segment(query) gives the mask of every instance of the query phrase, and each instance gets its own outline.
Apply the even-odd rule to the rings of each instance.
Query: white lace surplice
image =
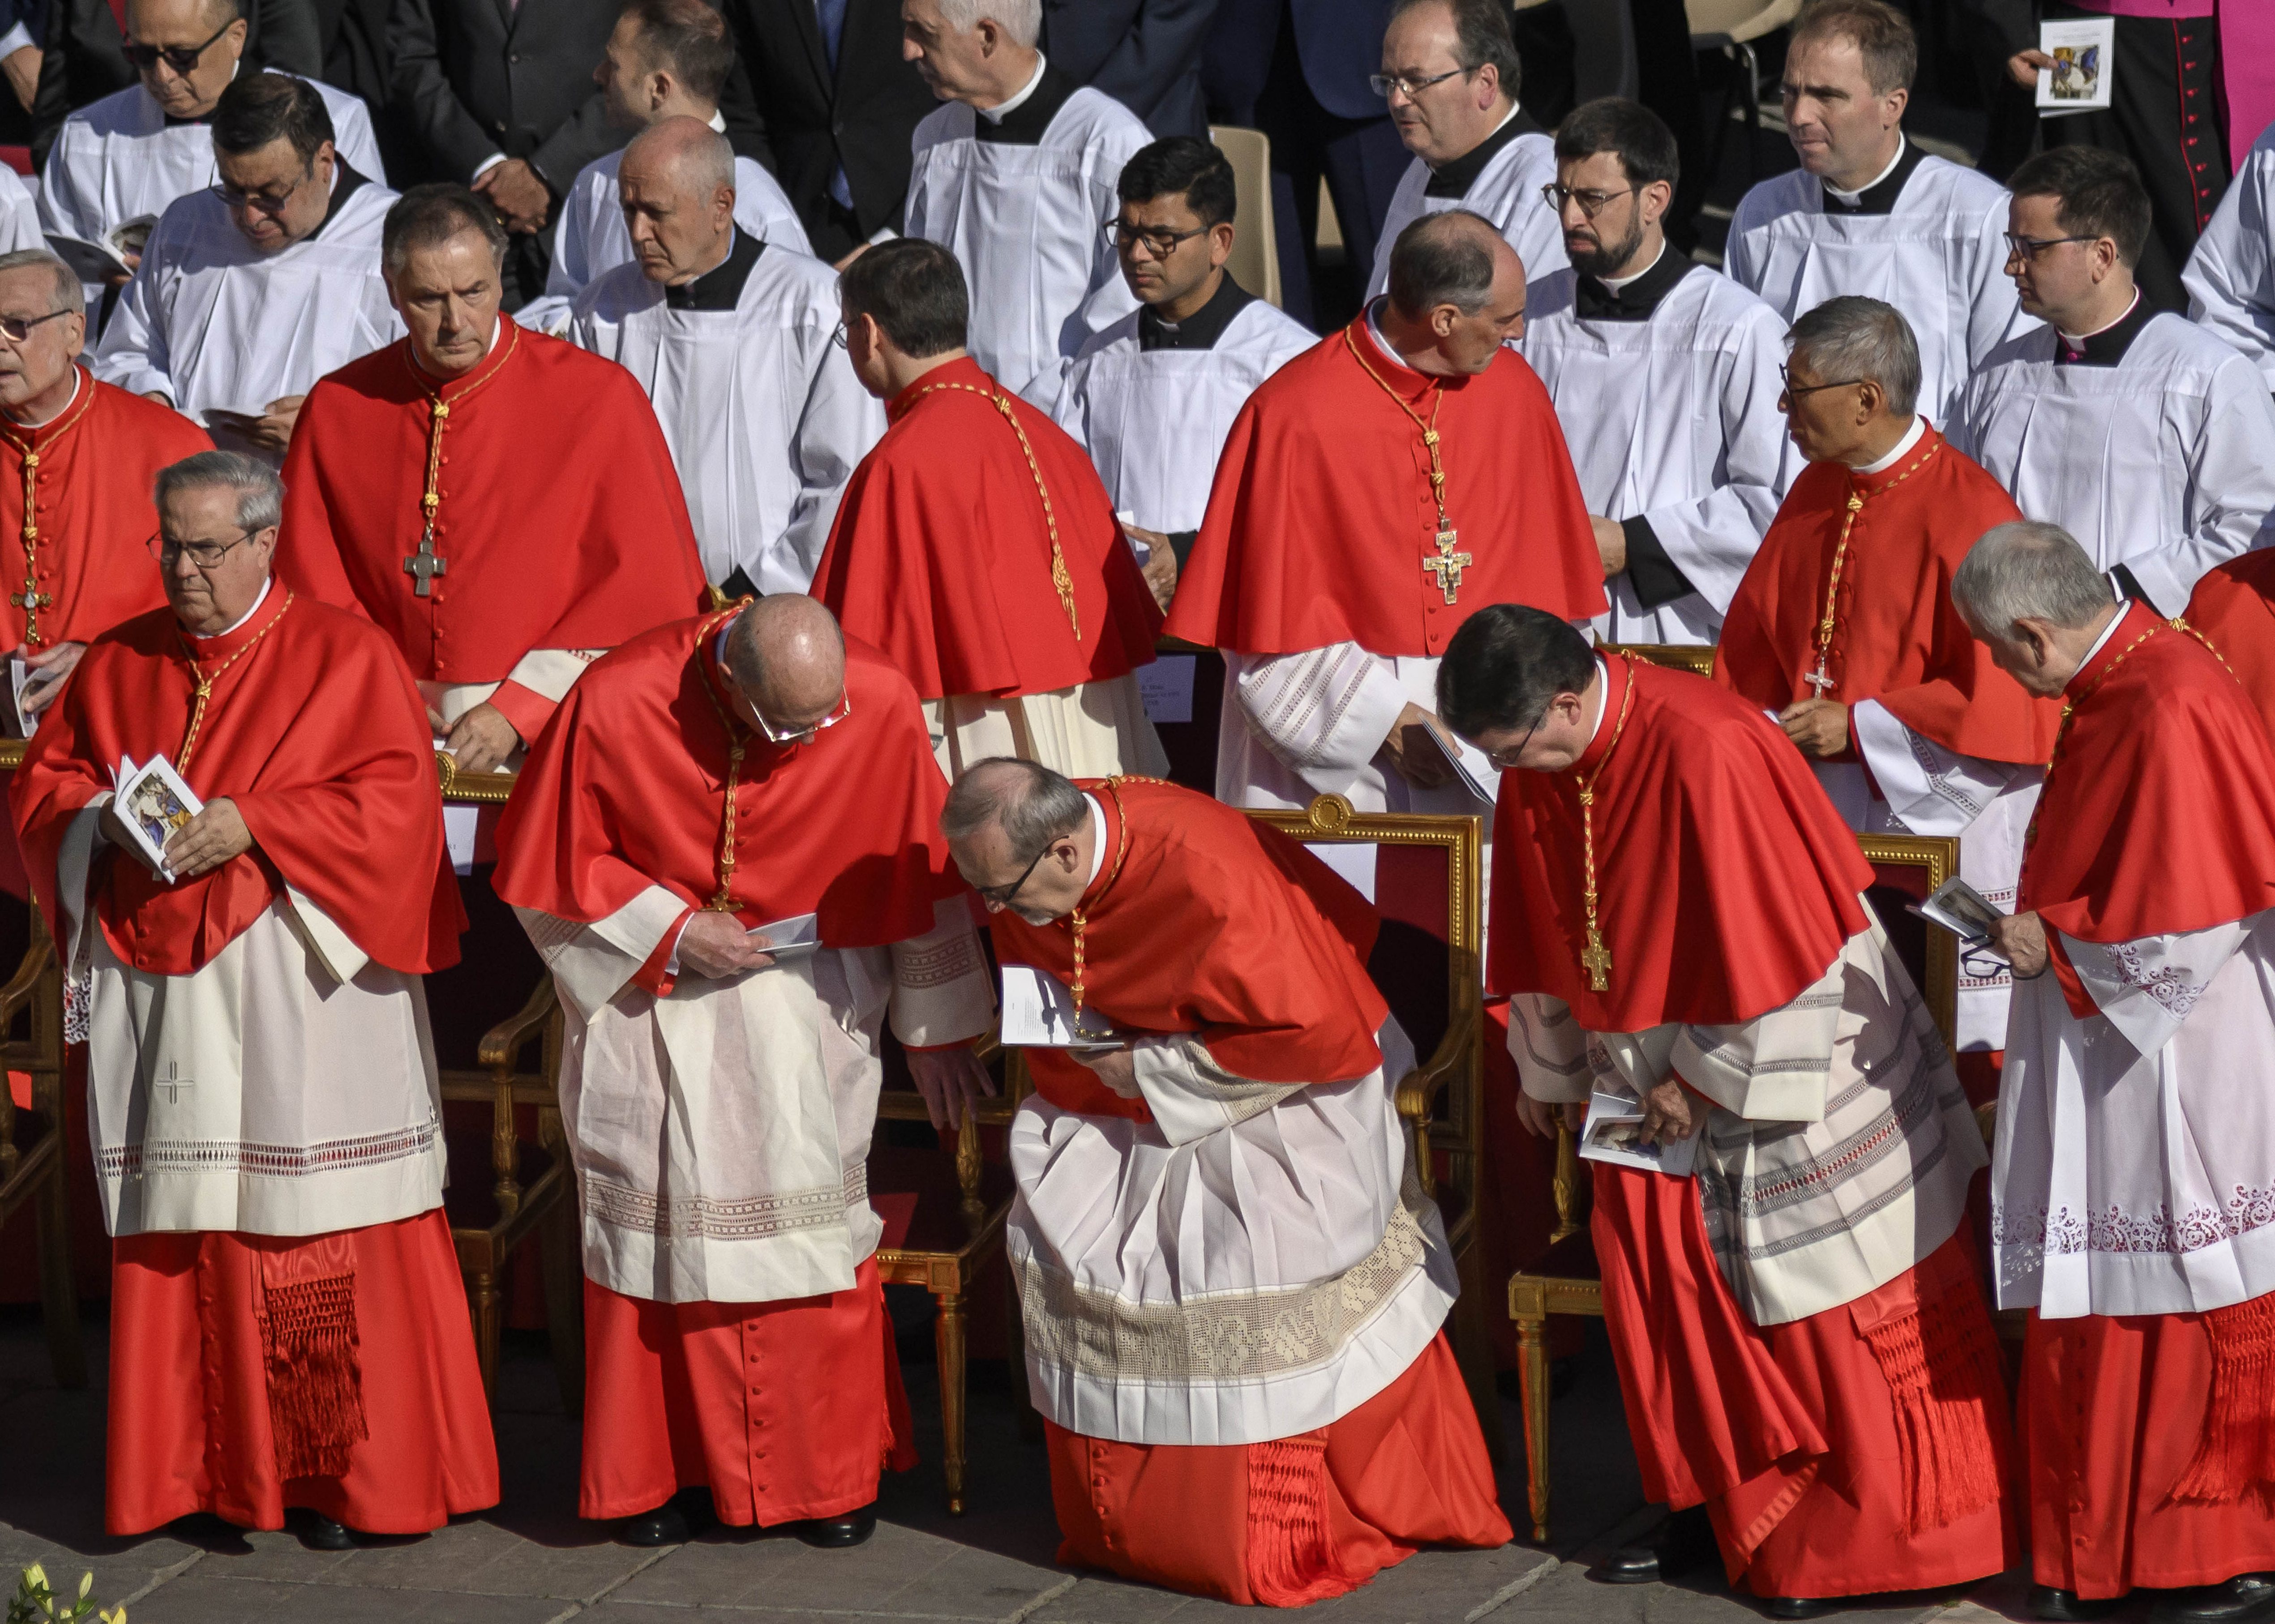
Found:
[[[1167,756],[1145,707],[1135,673],[1046,692],[1021,695],[964,694],[921,701],[936,761],[951,782],[970,765],[990,757],[1006,756],[1035,761],[1071,779],[1126,774],[1161,777],[1168,773]]]
[[[1996,1284],[2001,1306],[2037,1306],[2045,1318],[2199,1312],[2248,1300],[2275,1288],[2275,1096],[2264,1084],[2275,1065],[2275,910],[2208,930],[2102,945],[2062,936],[2060,944],[2100,1013],[2078,1020],[2051,971],[2018,987],[2000,1093],[1993,1190]]]

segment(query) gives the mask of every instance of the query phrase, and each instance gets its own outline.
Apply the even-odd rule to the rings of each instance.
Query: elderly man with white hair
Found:
[[[2139,601],[2120,601],[2084,548],[2057,526],[2014,522],[1984,534],[1958,570],[1950,591],[1973,634],[2027,690],[2067,705],[2022,873],[2020,910],[1992,933],[2017,976],[1995,1141],[1992,1194],[1996,1293],[2002,1306],[2029,1308],[2021,1419],[2038,1617],[2075,1620],[2139,1586],[2165,1590],[2159,1616],[2206,1620],[2249,1617],[2275,1598],[2275,1515],[2263,1492],[2275,1469],[2275,1391],[2265,1377],[2275,1341],[2275,748],[2243,691],[2208,645]]]
[[[1121,277],[1109,222],[1117,213],[1117,180],[1125,164],[1153,139],[1145,123],[1118,102],[1053,67],[1038,47],[1041,0],[903,0],[903,52],[944,105],[917,125],[904,215],[905,234],[941,243],[958,258],[970,282],[972,320],[968,346],[975,360],[1006,388],[1037,402],[1054,399],[1063,373],[1087,341],[1135,311],[1138,302]]]
[[[682,480],[707,578],[731,597],[806,590],[828,538],[846,481],[886,427],[885,409],[863,387],[834,334],[840,316],[836,274],[808,254],[753,237],[737,219],[738,163],[726,138],[692,117],[674,117],[650,127],[625,148],[617,178],[635,261],[608,269],[581,297],[568,335],[572,344],[624,365],[649,394]]]

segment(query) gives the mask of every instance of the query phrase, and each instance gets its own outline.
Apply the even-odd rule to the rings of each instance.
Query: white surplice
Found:
[[[2268,389],[2275,391],[2275,124],[2257,139],[2235,173],[2182,272],[2181,279],[2189,296],[2188,318],[2241,352],[2258,369]]]
[[[261,253],[237,229],[225,205],[210,192],[194,193],[170,204],[150,235],[139,270],[124,292],[89,361],[96,378],[137,394],[162,393],[186,416],[207,428],[221,449],[247,452],[281,468],[283,455],[245,441],[207,416],[209,409],[258,415],[276,398],[306,394],[321,376],[403,336],[404,329],[389,301],[381,268],[381,228],[397,193],[368,182],[336,201],[331,216],[310,237],[275,253]]]
[[[686,497],[707,579],[722,584],[739,568],[760,593],[805,592],[828,540],[845,483],[887,426],[882,404],[865,390],[832,336],[841,313],[834,270],[808,255],[768,243],[760,247],[731,308],[673,308],[662,286],[648,280],[636,263],[617,264],[585,291],[567,335],[571,343],[626,366],[648,394],[669,447]]]
[[[1555,181],[1557,173],[1553,139],[1531,125],[1520,110],[1513,108],[1506,125],[1523,120],[1522,131],[1504,142],[1457,193],[1443,181],[1432,192],[1433,170],[1424,159],[1414,158],[1402,176],[1389,204],[1366,290],[1369,302],[1387,291],[1390,256],[1400,231],[1420,216],[1461,208],[1485,217],[1519,254],[1529,283],[1568,268],[1561,219],[1541,193],[1541,186]],[[1440,168],[1457,177],[1464,173],[1466,160],[1457,159]]]
[[[1007,756],[1034,761],[1071,779],[1124,774],[1166,777],[1168,759],[1145,710],[1135,672],[1120,676],[1028,695],[960,694],[921,701],[935,759],[944,775],[953,782],[969,767],[989,757]]]
[[[1268,303],[1258,298],[1242,306],[1211,348],[1143,348],[1139,313],[1134,313],[1089,341],[1049,406],[1057,423],[1087,449],[1115,508],[1140,527],[1169,535],[1198,530],[1206,508],[1217,462],[1234,419],[1257,386],[1292,359],[1318,342],[1316,335]]]
[[[2181,615],[2203,574],[2251,546],[2275,500],[2275,409],[2258,370],[2218,337],[2173,314],[2149,319],[2116,365],[2056,364],[2058,336],[2046,327],[1994,350],[1964,394],[1949,437],[2010,492],[2026,517],[2067,529],[2101,569],[2124,563],[2160,615]]]
[[[563,200],[553,240],[553,255],[543,294],[515,314],[522,326],[558,336],[586,289],[615,267],[634,262],[635,254],[623,214],[618,177],[624,154],[621,148],[589,162],[578,174]],[[739,155],[735,160],[734,224],[746,234],[773,246],[811,256],[811,243],[791,202],[773,177],[757,162]]]
[[[140,215],[160,216],[173,201],[216,181],[210,129],[205,123],[168,125],[157,102],[139,81],[71,114],[62,125],[46,162],[38,207],[45,232],[99,243],[110,230]],[[334,125],[337,155],[370,181],[384,185],[385,174],[367,111],[359,97],[312,79]]]
[[[661,1000],[631,981],[681,918],[687,905],[663,887],[651,887],[617,912],[588,926],[524,908],[516,911],[553,974],[567,1019],[560,1080],[562,1113],[581,1185],[584,1265],[587,1277],[616,1294],[656,1302],[770,1303],[851,1289],[856,1269],[879,1245],[883,1226],[868,1203],[865,1169],[882,1074],[879,1046],[887,1013],[903,1043],[933,1047],[978,1036],[994,1016],[992,985],[970,913],[961,895],[937,903],[929,932],[888,947],[822,948],[722,981],[685,971]]]
[[[12,170],[0,164],[0,253],[47,246],[40,218],[37,200],[24,180]]]
[[[1037,140],[978,139],[980,115],[964,102],[946,102],[916,125],[904,215],[904,234],[936,242],[954,253],[968,280],[971,313],[967,347],[974,359],[1007,389],[1033,397],[1040,374],[1062,373],[1086,342],[1136,308],[1103,226],[1118,210],[1117,180],[1125,163],[1153,139],[1145,125],[1118,102],[1084,87],[1067,95]],[[1054,82],[1047,72],[1038,94],[1048,94]],[[1039,397],[1048,399],[1054,386],[1043,382]]]
[[[2237,1303],[2275,1289],[2275,1099],[2264,1081],[2275,1067],[2275,910],[2204,930],[2102,945],[2054,934],[2097,1013],[2078,1019],[2051,971],[2018,987],[2000,1087],[1993,1186],[1994,1275],[2001,1307],[2037,1307],[2044,1317],[2194,1313]]]
[[[1921,158],[1888,214],[1826,214],[1820,178],[1798,169],[1756,185],[1741,200],[1727,233],[1724,268],[1732,278],[1762,296],[1788,322],[1836,295],[1867,296],[1893,305],[1911,325],[1920,353],[1922,378],[1916,407],[1939,426],[1945,424],[1971,372],[1998,344],[2037,324],[2022,313],[2013,281],[2004,275],[2009,195],[1998,184],[1972,170],[1931,155]]]
[[[1758,297],[1704,267],[1693,266],[1664,294],[1645,321],[1581,318],[1575,308],[1576,273],[1568,269],[1531,284],[1523,353],[1550,392],[1590,513],[1614,519],[1644,518],[1670,561],[1697,590],[1646,610],[1626,571],[1606,582],[1611,607],[1592,629],[1606,642],[1654,645],[1704,645],[1716,642],[1729,603],[1798,467],[1778,405],[1785,323]]]

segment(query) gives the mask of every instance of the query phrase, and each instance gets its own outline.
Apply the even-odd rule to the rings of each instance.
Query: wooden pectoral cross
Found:
[[[1445,604],[1456,605],[1463,571],[1473,563],[1471,555],[1466,552],[1456,552],[1457,532],[1450,527],[1436,533],[1434,539],[1438,555],[1425,559],[1421,566],[1425,575],[1432,576],[1443,593]]]
[[[432,532],[422,537],[416,553],[405,556],[402,563],[403,570],[415,577],[414,595],[426,598],[432,595],[433,578],[447,573],[448,560],[435,555]]]

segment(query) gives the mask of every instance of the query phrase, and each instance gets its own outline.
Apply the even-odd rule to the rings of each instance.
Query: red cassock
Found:
[[[1348,641],[1383,656],[1438,657],[1470,613],[1490,603],[1523,602],[1573,621],[1605,612],[1602,563],[1563,436],[1546,390],[1520,354],[1504,348],[1481,374],[1438,379],[1412,371],[1374,343],[1363,317],[1289,363],[1254,392],[1236,419],[1219,462],[1206,516],[1180,580],[1165,631],[1195,643],[1253,655],[1284,654]],[[1417,417],[1440,434],[1446,514],[1467,557],[1450,603],[1429,563],[1438,557],[1439,509],[1432,495],[1432,462]]]
[[[503,682],[530,650],[602,650],[700,608],[703,578],[680,482],[650,404],[632,377],[614,364],[520,327],[502,313],[491,353],[468,375],[440,383],[417,367],[407,338],[361,358],[317,382],[302,408],[283,473],[288,496],[276,570],[282,583],[329,603],[358,608],[390,636],[419,680],[457,685]],[[490,701],[527,741],[540,730],[555,701],[510,682]],[[432,552],[441,569],[415,574],[426,528],[425,495],[435,494]]]
[[[2203,1313],[2041,1318],[2033,1311],[2025,1344],[2022,1416],[2036,1578],[2090,1598],[2120,1596],[2136,1587],[2191,1587],[2275,1567],[2275,1525],[2264,1498],[2275,1403],[2265,1373],[2275,1356],[2275,1297],[2264,1295]],[[2200,930],[2275,907],[2275,749],[2244,690],[2205,645],[2135,602],[2065,691],[2074,709],[2048,774],[2022,874],[2021,905],[2072,938],[2106,944]],[[2052,963],[2073,1014],[2086,1019],[2096,1008],[2051,930]]]
[[[1731,1579],[1761,1596],[1839,1597],[1961,1582],[2002,1570],[2014,1553],[2014,1531],[1999,1502],[2007,1399],[1981,1288],[1958,1238],[1872,1293],[1837,1308],[1765,1329],[1750,1321],[1717,1265],[1692,1180],[1596,1163],[1592,1225],[1609,1328],[1646,1495],[1680,1508],[1704,1503],[1712,1515]],[[1858,897],[1871,872],[1797,752],[1755,706],[1702,678],[1605,653],[1605,722],[1568,772],[1508,774],[1497,809],[1488,987],[1495,994],[1544,993],[1566,1001],[1585,1031],[1634,1033],[1667,1022],[1735,1024],[1783,1006],[1815,981],[1867,918]],[[1606,993],[1591,992],[1580,965],[1586,939],[1579,780],[1592,781],[1599,929],[1611,960]]]
[[[2275,549],[2260,548],[2238,555],[2207,573],[2197,585],[2184,618],[2218,653],[2244,688],[2264,719],[2275,729]]]
[[[1884,472],[1866,476],[1837,463],[1814,463],[1797,478],[1735,595],[1717,652],[1714,678],[1758,707],[1775,711],[1816,692],[1806,678],[1818,668],[1819,630],[1836,562],[1839,572],[1824,696],[1850,707],[1872,699],[1914,731],[1957,753],[1999,762],[2043,762],[2051,747],[2058,707],[2033,699],[1992,664],[1986,650],[1971,637],[1950,597],[1951,578],[1976,540],[1992,526],[2023,517],[2003,488],[1930,427],[1911,453]],[[1852,729],[1851,747],[1837,759],[1856,760]]]
[[[447,1220],[439,1208],[411,1219],[315,1236],[148,1233],[115,1242],[107,1523],[113,1534],[134,1534],[201,1509],[248,1527],[279,1528],[286,1507],[308,1507],[367,1532],[416,1533],[495,1502],[498,1484],[488,1410]],[[96,916],[113,952],[143,972],[185,976],[202,969],[282,895],[288,879],[379,963],[414,975],[455,963],[463,918],[444,854],[424,711],[395,651],[366,621],[276,586],[242,628],[198,644],[195,673],[212,683],[183,775],[202,798],[230,797],[257,845],[210,873],[168,886],[114,856],[96,890]],[[71,818],[110,784],[110,767],[123,755],[181,757],[197,699],[188,646],[170,610],[158,609],[96,638],[41,727],[11,790],[11,812],[58,940],[64,940],[53,877]],[[338,1393],[351,1379],[359,1386],[366,1432],[350,1446],[336,1431]],[[324,1288],[351,1275],[352,1314]]]
[[[1428,1543],[1496,1547],[1510,1538],[1466,1391],[1441,1333],[1392,1385],[1325,1428],[1270,1443],[1206,1446],[1134,1445],[1048,1426],[1054,1496],[1063,1538],[1060,1559],[1239,1603],[1296,1605],[1345,1592]],[[1382,1063],[1374,1035],[1389,1012],[1363,967],[1380,923],[1371,904],[1297,842],[1206,797],[1159,781],[1124,778],[1085,782],[1105,812],[1105,857],[1083,899],[1085,1008],[1132,1031],[1193,1033],[1227,1070],[1254,1080],[1321,1084],[1363,1076]],[[1063,1110],[1151,1120],[1144,1103],[1112,1093],[1085,1068],[1061,1054],[1027,1052],[1038,1093]],[[1034,965],[1070,986],[1076,981],[1071,923],[1032,925],[1007,910],[990,920],[1000,960]]]
[[[957,694],[1032,695],[1121,676],[1150,661],[1160,616],[1089,457],[1047,416],[1007,392],[975,362],[962,358],[931,369],[888,404],[888,428],[850,479],[810,591],[836,615],[847,633],[878,647],[927,700]]]
[[[735,857],[726,889],[736,915],[746,925],[818,911],[821,940],[832,948],[887,945],[933,929],[933,903],[963,890],[937,826],[946,792],[911,684],[873,647],[848,638],[846,716],[807,744],[774,745],[741,725],[718,668],[717,644],[739,607],[648,631],[597,661],[575,685],[533,748],[499,828],[495,890],[510,903],[586,924],[605,918],[656,884],[696,909],[716,897],[730,749],[744,747],[735,774]],[[913,1436],[873,1259],[862,1260],[852,1288],[827,1296],[757,1303],[653,1302],[586,1281],[587,1381],[579,1514],[595,1520],[645,1514],[684,1487],[708,1487],[721,1520],[738,1527],[840,1515],[875,1499],[880,1466],[913,1467]],[[635,980],[664,996],[674,927]]]

